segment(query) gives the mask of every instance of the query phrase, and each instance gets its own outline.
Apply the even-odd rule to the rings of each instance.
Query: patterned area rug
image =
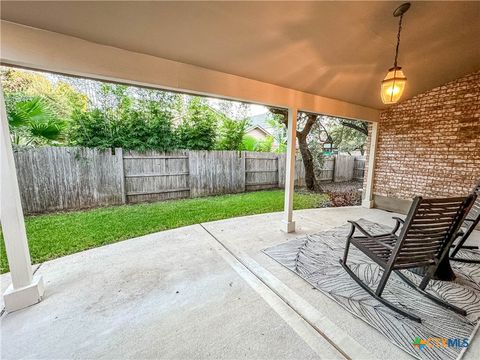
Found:
[[[350,223],[327,231],[292,240],[264,250],[266,254],[301,277],[313,286],[337,302],[347,310],[379,331],[393,343],[413,356],[422,359],[457,359],[463,348],[454,344],[462,344],[463,339],[470,339],[480,316],[480,265],[452,261],[451,265],[457,276],[454,282],[431,281],[426,290],[447,301],[466,310],[467,317],[459,315],[436,304],[409,287],[396,275],[392,273],[383,294],[386,299],[418,316],[422,319],[421,325],[391,310],[373,298],[365,291],[347,274],[338,261],[343,255],[346,238],[350,229]],[[375,290],[383,271],[373,262],[356,248],[351,246],[347,263],[356,274],[373,289]],[[391,231],[390,227],[361,219],[359,223],[373,234],[379,234]],[[480,260],[480,252],[476,250],[461,250],[461,256]],[[418,284],[421,278],[408,271],[401,271]],[[443,338],[452,339],[449,347],[447,339],[442,343]],[[422,347],[423,340],[428,343]]]

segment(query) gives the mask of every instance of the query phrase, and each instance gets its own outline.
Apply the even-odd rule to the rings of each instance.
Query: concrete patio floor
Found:
[[[41,303],[17,312],[1,315],[1,359],[36,358],[146,358],[299,359],[340,359],[347,358],[372,359],[406,359],[411,357],[391,343],[374,329],[349,313],[294,274],[261,252],[265,248],[304,234],[324,230],[344,224],[346,220],[363,218],[385,224],[393,225],[391,218],[397,214],[374,209],[351,207],[295,211],[297,233],[287,234],[280,231],[282,214],[276,213],[230,219],[191,226],[153,234],[82,252],[40,264],[36,273],[43,275],[46,285],[45,298]],[[479,333],[463,358],[472,359],[480,353]],[[1,276],[3,290],[9,284],[9,274]],[[480,232],[475,231],[471,241],[480,243]]]

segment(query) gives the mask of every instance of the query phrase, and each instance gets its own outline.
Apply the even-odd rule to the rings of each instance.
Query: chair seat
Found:
[[[355,236],[351,238],[351,242],[364,253],[370,258],[381,266],[385,267],[390,257],[394,247],[398,239],[396,235],[388,233],[389,234],[378,235],[374,237],[370,238],[362,236]]]
[[[465,198],[459,197],[436,199],[425,199],[415,196],[405,221],[395,217],[397,223],[390,233],[379,235],[372,235],[357,222],[349,220],[351,228],[347,238],[343,259],[339,260],[345,270],[360,286],[376,299],[391,309],[417,322],[421,322],[420,318],[391,303],[381,296],[393,270],[409,285],[431,300],[464,316],[467,314],[466,310],[457,307],[425,291],[425,289],[433,275],[439,270],[439,266],[444,263],[445,258],[458,230],[460,225],[476,198],[474,193]],[[384,269],[375,291],[371,289],[364,281],[357,276],[347,264],[347,258],[351,244]],[[424,266],[428,267],[419,285],[411,281],[398,270],[415,268]],[[400,224],[403,224],[400,234],[396,235]],[[362,236],[354,235],[361,232]]]

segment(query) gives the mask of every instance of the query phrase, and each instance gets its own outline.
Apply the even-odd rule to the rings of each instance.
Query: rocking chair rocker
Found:
[[[480,261],[472,259],[458,257],[457,254],[461,248],[468,249],[478,249],[478,246],[464,245],[466,241],[480,221],[480,180],[472,191],[472,194],[476,194],[477,198],[463,222],[460,230],[456,236],[460,238],[456,246],[454,243],[452,252],[450,255],[450,260],[468,263],[480,263]]]
[[[352,225],[351,230],[347,238],[343,260],[339,260],[346,271],[360,286],[376,299],[391,309],[417,322],[421,322],[420,318],[396,306],[381,296],[392,271],[410,286],[431,300],[440,305],[466,316],[466,311],[442,300],[425,291],[426,287],[439,265],[448,253],[462,222],[476,198],[476,195],[472,194],[465,198],[425,199],[416,196],[404,222],[401,218],[394,218],[397,222],[395,227],[390,233],[379,235],[372,235],[354,221],[349,221]],[[370,288],[347,266],[347,260],[350,244],[352,244],[385,270],[375,292]],[[427,270],[418,286],[405,276],[399,270],[418,268],[427,266]],[[363,236],[353,236],[357,229]],[[402,224],[402,228],[399,235],[395,235]]]

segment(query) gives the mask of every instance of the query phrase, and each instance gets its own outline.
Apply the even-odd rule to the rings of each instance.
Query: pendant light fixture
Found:
[[[411,5],[409,2],[401,4],[394,12],[393,17],[400,17],[399,21],[397,37],[397,41],[394,64],[392,68],[389,69],[387,74],[381,84],[381,99],[384,104],[393,104],[398,102],[404,91],[407,80],[401,68],[397,64],[402,26],[403,15],[407,12]]]

